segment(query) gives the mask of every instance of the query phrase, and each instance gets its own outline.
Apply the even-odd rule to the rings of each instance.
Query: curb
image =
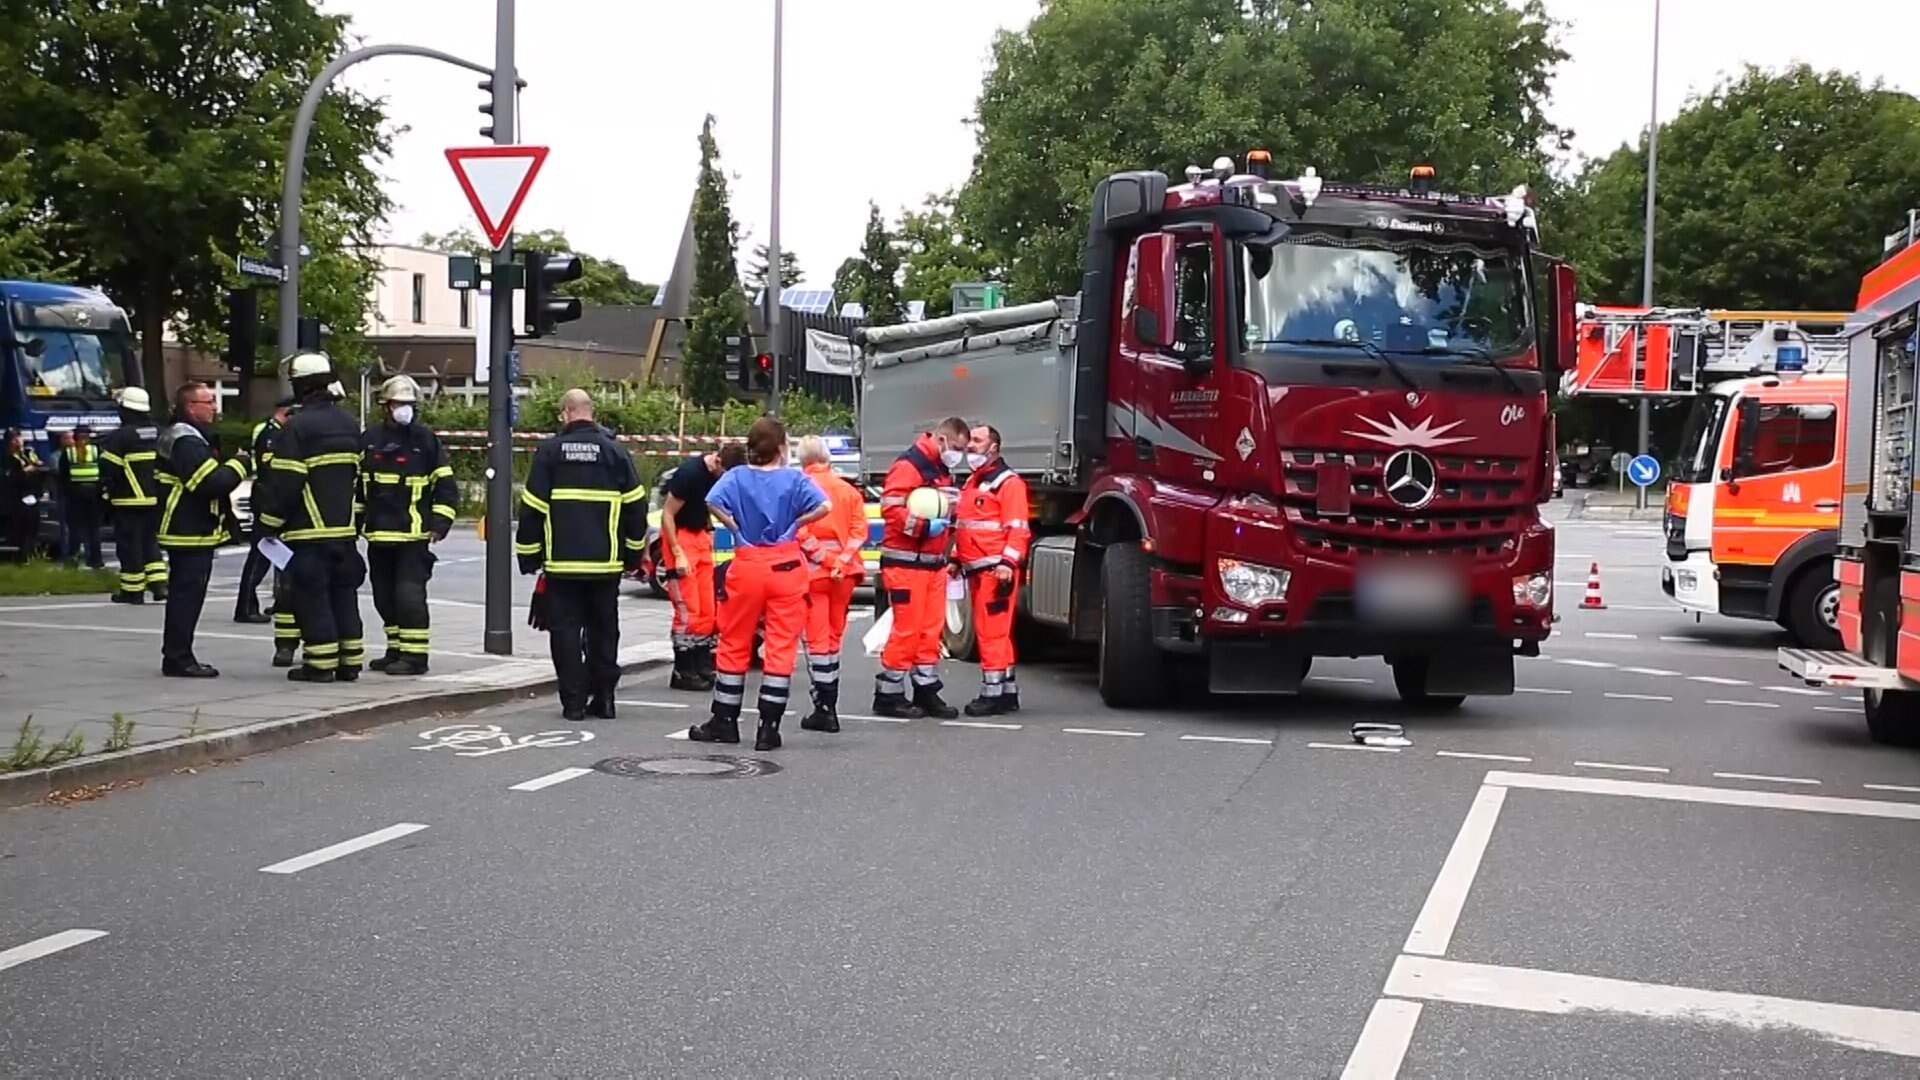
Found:
[[[0,774],[0,809],[39,803],[52,793],[86,785],[151,777],[188,767],[231,761],[341,733],[349,733],[444,712],[467,712],[557,690],[557,676],[545,675],[506,685],[429,692],[249,724],[200,735],[160,741],[43,768]],[[623,674],[632,675],[667,665],[668,659],[644,658],[622,664]]]

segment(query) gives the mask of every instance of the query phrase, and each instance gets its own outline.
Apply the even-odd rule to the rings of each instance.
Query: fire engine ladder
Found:
[[[1786,371],[1808,373],[1845,371],[1848,348],[1843,329],[1848,313],[1757,311],[1657,308],[1585,308],[1578,323],[1576,364],[1563,378],[1563,392],[1569,396],[1678,397],[1690,395],[1721,380]]]

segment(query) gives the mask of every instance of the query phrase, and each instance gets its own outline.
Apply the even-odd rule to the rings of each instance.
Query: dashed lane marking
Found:
[[[1862,787],[1868,790],[1915,794],[1920,794],[1920,787],[1903,785],[1865,783]]]
[[[1523,756],[1476,752],[1469,752],[1445,750],[1436,750],[1436,756],[1460,759],[1483,760],[1516,763],[1531,763],[1532,758]]]
[[[1251,745],[1271,747],[1273,743],[1271,739],[1194,735],[1189,734],[1180,736],[1180,741]]]
[[[1642,667],[1624,667],[1620,669],[1623,673],[1629,673],[1660,677],[1676,677],[1682,675],[1682,672],[1665,669]]]
[[[1063,728],[1062,734],[1093,736],[1126,737],[1143,737],[1146,733],[1141,731],[1083,728]]]
[[[1559,663],[1570,666],[1594,669],[1611,669],[1618,666],[1610,662],[1599,661],[1571,658],[1565,658],[1558,661]]]
[[[886,717],[870,714],[840,714],[840,719],[867,722],[893,724],[906,724],[911,722],[910,718],[898,717]]]
[[[975,729],[1015,731],[1021,730],[1024,725],[960,720],[942,720],[940,726]]]
[[[1711,640],[1703,637],[1682,635],[1661,635],[1657,640],[1673,643],[1687,643],[1712,644]]]
[[[692,707],[689,703],[679,702],[667,702],[639,700],[616,699],[616,704],[636,707],[682,710]]]
[[[1832,706],[1814,706],[1814,711],[1852,715],[1858,714],[1859,710],[1850,707]]]
[[[1594,639],[1619,640],[1637,640],[1639,635],[1631,633],[1587,631],[1583,633],[1583,637]]]
[[[508,790],[526,792],[538,791],[592,773],[592,769],[581,767],[573,767],[564,769],[511,786]]]
[[[1822,782],[1817,779],[1797,777],[1787,777],[1763,774],[1752,774],[1737,772],[1713,772],[1712,777],[1719,779],[1809,785],[1818,785]]]
[[[1818,696],[1823,697],[1827,696],[1826,692],[1817,689],[1787,686],[1766,685],[1758,688],[1766,691],[1805,696]]]
[[[1607,699],[1664,702],[1670,702],[1674,700],[1671,696],[1610,692],[1606,692],[1603,696]]]
[[[401,823],[261,868],[262,873],[289,875],[426,829],[428,825],[415,823]]]
[[[1717,676],[1698,675],[1686,676],[1689,680],[1713,685],[1730,686],[1747,686],[1752,685],[1748,680]]]
[[[106,931],[87,929],[70,929],[46,936],[0,952],[0,971],[86,943],[109,935]]]
[[[1515,687],[1515,693],[1522,693],[1552,695],[1569,695],[1573,692],[1568,689],[1540,688],[1525,687]]]
[[[1768,702],[1745,701],[1722,699],[1707,699],[1705,704],[1729,707],[1768,709],[1776,709],[1781,707],[1778,703]]]
[[[1660,774],[1670,773],[1670,769],[1665,767],[1603,762],[1576,761],[1572,764],[1577,768],[1584,768]]]
[[[1326,750],[1355,751],[1386,753],[1399,753],[1403,748],[1397,747],[1375,746],[1353,743],[1334,743],[1308,742],[1308,748]]]

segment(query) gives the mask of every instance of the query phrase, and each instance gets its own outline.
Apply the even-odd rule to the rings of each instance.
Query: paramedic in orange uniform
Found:
[[[832,733],[840,730],[837,714],[841,648],[853,593],[865,576],[861,553],[867,534],[864,498],[858,489],[830,469],[830,454],[819,436],[808,436],[799,441],[798,454],[803,471],[823,490],[831,509],[827,515],[807,526],[801,533],[801,548],[811,564],[806,637],[813,712],[802,721],[802,729]]]
[[[706,495],[707,506],[735,536],[735,552],[727,576],[727,601],[719,611],[719,638],[710,720],[688,731],[693,742],[739,743],[738,720],[744,700],[746,674],[754,651],[756,632],[765,624],[756,751],[769,751],[780,747],[779,727],[788,702],[791,678],[806,618],[808,571],[798,538],[801,529],[827,515],[832,508],[817,484],[802,472],[785,466],[787,435],[779,419],[763,416],[752,425],[747,437],[747,467],[727,470]]]
[[[1002,459],[1000,433],[991,426],[973,427],[968,449],[969,476],[961,489],[957,507],[955,559],[968,581],[983,681],[978,697],[965,707],[966,715],[978,717],[1015,712],[1019,709],[1012,630],[1019,579],[1030,548],[1028,484]]]
[[[671,473],[665,485],[666,498],[660,522],[662,572],[672,607],[671,639],[675,662],[670,682],[671,689],[704,692],[712,689],[716,635],[715,567],[712,526],[705,497],[722,474],[745,461],[744,449],[734,444],[715,452],[689,457]]]
[[[970,429],[962,418],[948,417],[931,432],[924,433],[893,463],[884,480],[882,498],[881,586],[886,592],[892,623],[877,676],[873,712],[883,717],[914,719],[927,716],[950,720],[960,714],[940,697],[942,686],[938,667],[945,620],[949,519],[921,520],[908,513],[908,495],[919,487],[939,488],[950,500],[958,498],[950,470],[963,462]],[[907,695],[910,677],[913,697]]]

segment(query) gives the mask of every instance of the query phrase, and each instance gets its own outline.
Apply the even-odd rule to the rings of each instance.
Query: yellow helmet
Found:
[[[397,375],[390,378],[383,383],[380,390],[380,400],[384,403],[417,403],[419,399],[418,387],[415,381],[406,375]]]

